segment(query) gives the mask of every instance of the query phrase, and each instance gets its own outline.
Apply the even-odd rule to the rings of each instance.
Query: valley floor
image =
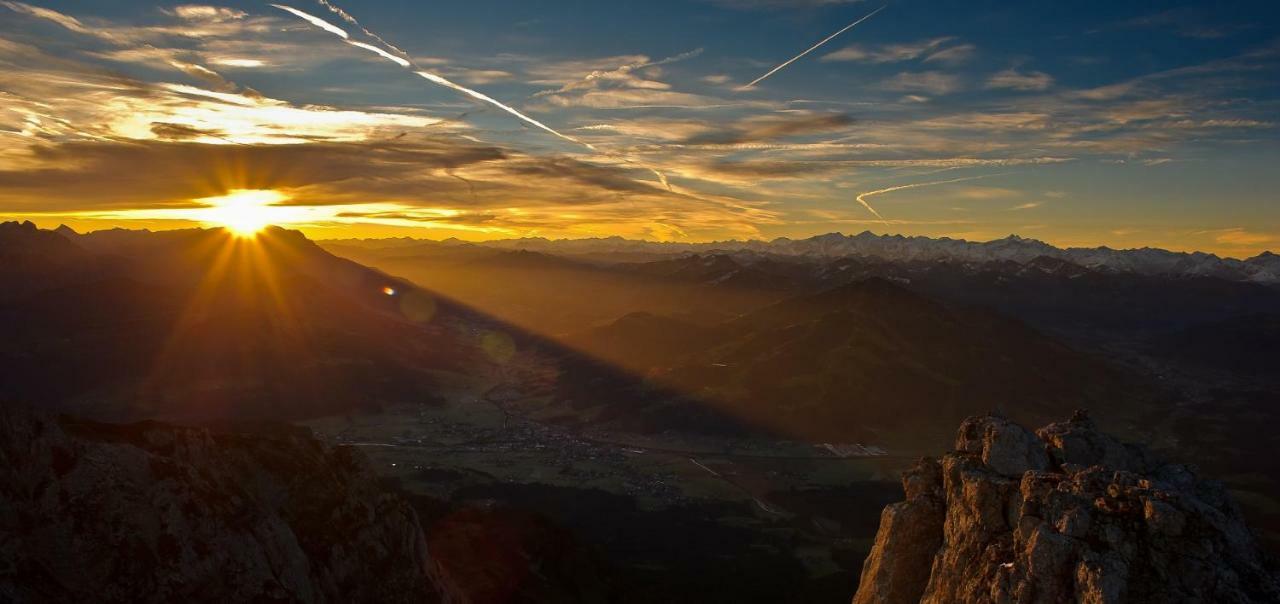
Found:
[[[817,443],[667,433],[643,435],[601,432],[578,433],[512,412],[510,389],[490,383],[457,387],[441,404],[392,406],[379,412],[330,417],[307,422],[317,435],[333,443],[357,446],[373,461],[376,471],[408,493],[457,506],[480,498],[543,513],[597,550],[612,569],[614,581],[629,587],[656,569],[709,581],[733,568],[706,560],[750,560],[752,549],[764,556],[759,563],[790,565],[823,601],[842,601],[855,589],[860,566],[874,536],[880,508],[901,495],[897,476],[915,457],[853,446],[824,447]],[[610,517],[631,516],[633,521],[596,523],[582,501],[606,502]],[[688,541],[698,557],[671,556],[669,545]],[[669,598],[697,592],[682,591],[675,581],[668,592],[649,595]],[[706,539],[689,541],[689,524]],[[491,394],[499,390],[508,393],[500,401]]]

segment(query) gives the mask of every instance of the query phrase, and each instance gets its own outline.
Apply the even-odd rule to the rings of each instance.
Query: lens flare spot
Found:
[[[435,301],[429,295],[414,291],[408,291],[401,296],[399,302],[399,309],[406,318],[417,323],[427,323],[433,318],[437,309]]]
[[[514,355],[516,351],[515,343],[509,335],[503,332],[495,331],[488,331],[481,338],[481,347],[491,360],[501,364],[508,362]]]
[[[384,295],[389,296],[393,296],[397,294],[397,290],[389,286],[384,286],[381,291]]]

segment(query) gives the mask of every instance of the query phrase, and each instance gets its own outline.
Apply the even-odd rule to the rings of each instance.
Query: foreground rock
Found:
[[[149,422],[124,426],[54,419],[27,413],[0,409],[0,602],[176,602],[180,601],[365,602],[418,602],[435,600],[425,539],[414,511],[400,499],[382,491],[358,451],[325,447],[302,430],[286,427],[259,429],[252,435],[219,434]]]
[[[1079,412],[1071,421],[1052,424],[1033,433],[999,416],[971,418],[962,423],[954,452],[922,461],[903,476],[906,501],[885,507],[874,547],[865,564],[854,604],[945,603],[1045,603],[1196,602],[1239,603],[1280,601],[1280,584],[1267,566],[1238,510],[1220,484],[1198,478],[1191,467],[1159,461],[1140,447],[1124,444],[1098,431],[1087,417]]]

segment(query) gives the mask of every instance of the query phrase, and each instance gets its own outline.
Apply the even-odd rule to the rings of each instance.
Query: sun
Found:
[[[223,227],[238,237],[249,237],[253,236],[271,223],[273,215],[279,214],[280,206],[274,205],[288,198],[283,194],[273,190],[259,190],[240,189],[230,191],[224,195],[199,199],[195,201],[208,207],[201,210],[201,221]]]

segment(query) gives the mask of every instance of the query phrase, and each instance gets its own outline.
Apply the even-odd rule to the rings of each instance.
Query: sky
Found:
[[[988,240],[1015,233],[1063,246],[1160,247],[1246,257],[1280,245],[1280,2],[1034,2],[875,0],[491,1],[288,0],[197,4],[122,1],[0,1],[0,217],[87,230],[117,227],[162,229],[211,224],[229,200],[266,200],[266,219],[320,238],[403,236],[472,239],[611,236],[680,241],[789,237],[869,231]]]

